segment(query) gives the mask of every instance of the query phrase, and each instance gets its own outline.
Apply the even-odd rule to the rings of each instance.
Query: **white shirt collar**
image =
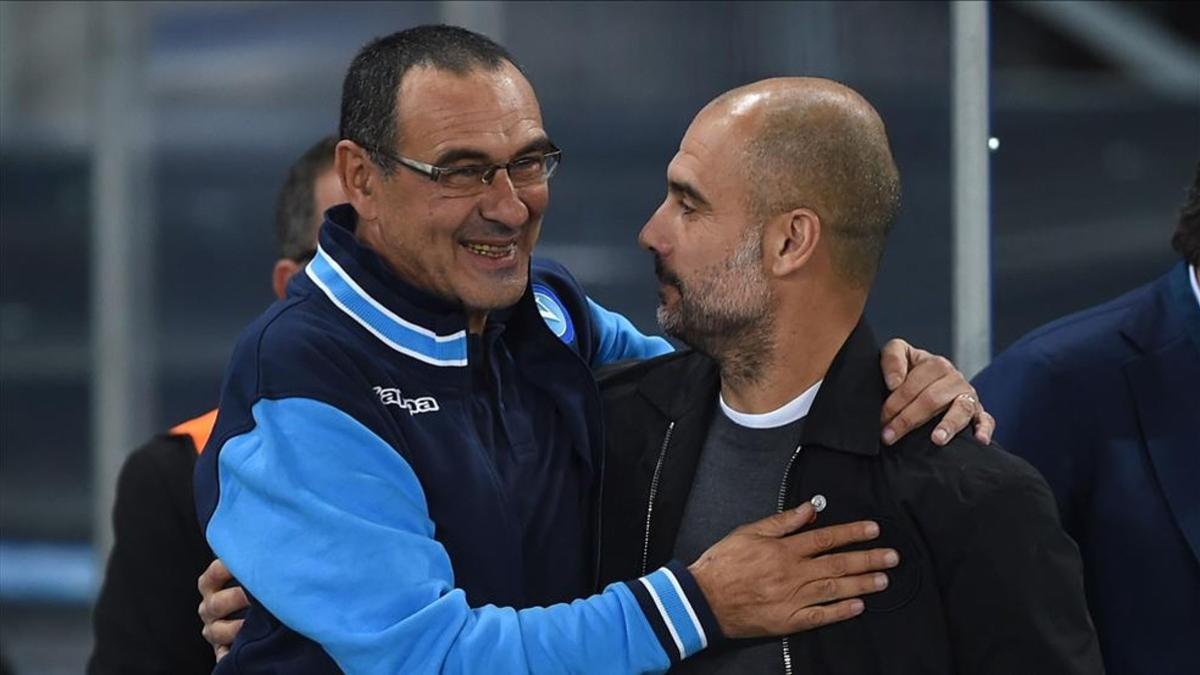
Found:
[[[719,405],[723,414],[737,425],[755,429],[765,429],[781,427],[803,418],[807,415],[811,407],[823,380],[820,380],[795,398],[775,410],[765,413],[755,414],[739,412],[730,407],[725,401],[723,397],[719,395]]]
[[[1189,265],[1188,269],[1189,275],[1189,279],[1192,290],[1199,306],[1200,306],[1200,285],[1197,281],[1197,270],[1195,266]]]

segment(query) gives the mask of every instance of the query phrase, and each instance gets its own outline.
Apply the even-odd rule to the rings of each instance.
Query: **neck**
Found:
[[[467,318],[468,332],[474,334],[482,334],[484,328],[486,324],[488,313],[486,310],[467,310],[466,313]]]
[[[721,395],[728,406],[742,413],[759,414],[775,410],[798,396],[823,378],[834,358],[860,319],[865,300],[849,301],[843,297],[815,301],[784,303],[775,313],[776,322],[770,329],[770,337],[755,355],[728,353],[715,356],[721,371]],[[756,360],[761,366],[752,377],[742,377],[732,366],[749,359]],[[745,344],[748,349],[754,349],[755,345]]]

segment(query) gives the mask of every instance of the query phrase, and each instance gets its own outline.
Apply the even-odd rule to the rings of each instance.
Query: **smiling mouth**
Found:
[[[514,256],[517,248],[516,242],[500,245],[462,242],[460,245],[473,254],[492,259],[498,260],[508,258]]]

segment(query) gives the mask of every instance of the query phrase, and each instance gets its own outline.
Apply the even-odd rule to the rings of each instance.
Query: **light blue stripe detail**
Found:
[[[387,344],[398,351],[433,365],[444,366],[467,366],[467,341],[465,330],[448,335],[438,335],[426,328],[407,321],[391,312],[368,294],[324,250],[318,249],[318,253],[306,268],[306,273],[336,305]]]
[[[587,302],[591,316],[596,348],[589,365],[596,367],[628,359],[648,359],[674,351],[670,343],[662,337],[642,334],[625,316],[608,310],[588,297]]]
[[[683,658],[699,652],[705,646],[690,612],[685,606],[686,598],[681,596],[669,579],[665,569],[661,569],[645,577],[653,588],[666,613],[664,619],[670,622],[684,649]]]
[[[243,585],[284,624],[319,643],[346,673],[449,672],[579,672],[616,673],[664,671],[670,664],[636,598],[620,583],[590,598],[544,608],[468,607],[463,591],[455,589],[450,559],[434,534],[422,486],[410,465],[389,444],[345,412],[321,402],[300,398],[258,401],[251,410],[256,427],[227,441],[218,451],[220,500],[207,528],[208,541]]]

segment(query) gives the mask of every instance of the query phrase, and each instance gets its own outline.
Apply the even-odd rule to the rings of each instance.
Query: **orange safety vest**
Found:
[[[170,429],[169,434],[179,436],[189,436],[194,444],[196,453],[201,454],[214,428],[218,410],[214,409],[204,414],[184,422]]]

